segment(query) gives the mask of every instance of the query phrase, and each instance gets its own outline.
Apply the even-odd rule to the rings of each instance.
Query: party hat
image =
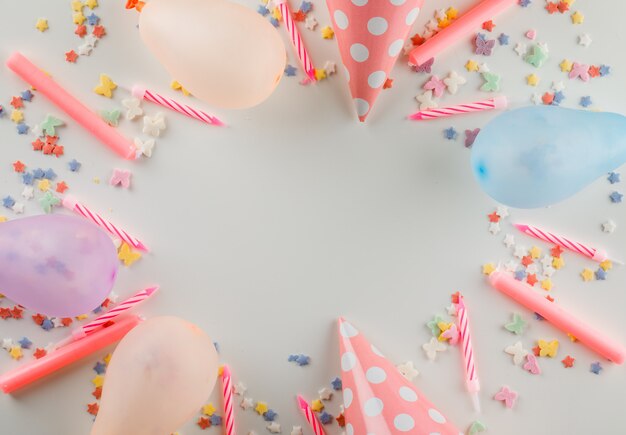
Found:
[[[360,332],[341,317],[338,322],[341,358],[342,382],[345,412],[346,431],[347,435],[356,434],[391,434],[410,433],[416,435],[426,435],[436,433],[442,435],[458,435],[462,433],[440,413],[413,384],[403,377],[397,369],[383,355],[377,348],[370,344]]]
[[[405,40],[421,8],[423,0],[327,0],[327,5],[334,24],[334,29],[343,63],[345,67],[351,92],[359,120],[363,122],[366,118],[386,81],[397,58],[404,46]]]

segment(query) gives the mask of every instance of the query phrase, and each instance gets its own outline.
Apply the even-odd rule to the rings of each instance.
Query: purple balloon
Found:
[[[99,306],[111,291],[116,277],[119,263],[115,246],[109,236],[97,226],[81,218],[59,215],[43,215],[14,220],[0,224],[0,292],[17,303],[33,311],[54,317],[71,317],[87,313]]]

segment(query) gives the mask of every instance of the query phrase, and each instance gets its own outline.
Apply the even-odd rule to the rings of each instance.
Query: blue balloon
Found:
[[[484,191],[500,203],[516,208],[534,208],[552,205],[574,195],[600,177],[622,165],[626,160],[626,117],[618,114],[567,109],[554,106],[533,106],[505,112],[494,119],[481,130],[472,147],[471,164],[476,178]]]

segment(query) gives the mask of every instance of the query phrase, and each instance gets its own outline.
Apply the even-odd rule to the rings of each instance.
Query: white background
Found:
[[[484,411],[480,418],[494,434],[614,434],[626,432],[623,404],[626,379],[624,368],[605,362],[600,376],[589,373],[589,364],[599,358],[548,325],[532,320],[530,314],[485,285],[480,265],[512,258],[501,242],[512,221],[534,223],[606,248],[617,256],[626,257],[625,207],[608,202],[612,188],[604,178],[565,202],[545,210],[513,210],[500,235],[489,235],[486,215],[496,208],[474,181],[462,140],[445,141],[441,130],[452,125],[459,131],[482,126],[495,114],[488,113],[427,123],[411,123],[403,118],[417,108],[413,97],[429,76],[412,74],[401,60],[393,71],[394,87],[383,92],[365,125],[357,123],[342,73],[315,86],[301,87],[297,78],[285,77],[269,101],[253,109],[239,112],[211,109],[231,126],[219,130],[167,112],[168,128],[149,161],[124,162],[71,121],[60,131],[67,155],[58,159],[31,151],[28,137],[18,136],[9,119],[0,120],[0,196],[19,196],[22,186],[10,163],[19,158],[30,167],[52,167],[80,199],[144,240],[153,252],[122,273],[114,290],[124,298],[150,283],[160,283],[162,291],[140,311],[147,316],[175,314],[198,324],[220,343],[222,356],[254,399],[268,402],[287,434],[294,424],[306,426],[293,397],[299,392],[312,399],[339,371],[335,318],[343,314],[395,362],[413,361],[421,372],[414,383],[463,431],[475,417],[464,388],[459,351],[453,348],[429,363],[420,347],[431,336],[424,323],[448,305],[450,292],[464,291],[471,316]],[[579,0],[573,6],[585,14],[585,24],[573,27],[568,14],[548,15],[541,0],[535,0],[527,10],[516,6],[497,19],[493,38],[503,31],[512,37],[510,46],[496,46],[493,57],[481,59],[471,53],[470,37],[462,40],[437,61],[433,73],[443,76],[453,69],[469,78],[459,94],[441,100],[450,104],[483,98],[480,78],[462,67],[469,58],[487,62],[491,70],[502,75],[502,92],[517,106],[527,105],[533,89],[525,85],[525,76],[535,71],[542,80],[535,91],[545,93],[553,80],[566,82],[564,107],[576,107],[581,95],[591,95],[597,109],[624,112],[624,2]],[[127,94],[119,89],[111,102],[91,92],[102,72],[126,87],[138,82],[170,94],[168,75],[142,45],[136,27],[137,14],[123,10],[124,1],[105,1],[96,11],[108,32],[91,57],[81,57],[75,65],[64,62],[64,53],[80,44],[72,29],[70,1],[0,1],[0,59],[4,60],[13,49],[21,51],[94,110],[116,108]],[[0,397],[2,434],[86,434],[92,418],[84,411],[91,398],[92,365],[103,353],[16,395]],[[623,344],[626,340],[626,273],[623,267],[611,271],[606,282],[582,283],[578,273],[593,263],[566,253],[566,267],[555,275],[552,294],[561,304]],[[544,374],[534,377],[514,365],[502,349],[518,339],[501,327],[516,310],[531,324],[521,339],[529,350],[538,338],[561,340],[557,359],[539,359]],[[537,71],[516,56],[513,47],[531,27],[550,46],[550,60]],[[28,337],[40,346],[66,335],[67,329],[46,333],[28,320],[0,322],[0,337]],[[587,82],[569,81],[557,66],[563,58],[612,66],[612,75]],[[339,60],[337,44],[303,28],[314,61]],[[0,98],[4,106],[27,86],[5,68],[0,68]],[[67,118],[38,94],[25,112],[28,124],[39,123],[47,112]],[[109,186],[106,181],[115,167],[132,169],[133,183],[130,192]],[[239,433],[265,432],[263,419],[238,409]],[[505,384],[519,392],[520,400],[512,411],[490,398]],[[428,1],[415,26],[419,30],[437,8],[451,3]],[[286,361],[289,353],[310,354],[312,364],[304,369]],[[324,2],[315,0],[314,14],[322,26],[330,24]],[[610,217],[619,225],[615,234],[602,234],[600,224]],[[594,40],[588,49],[576,45],[577,35],[588,31]],[[121,122],[120,129],[130,136],[140,132],[140,123]],[[50,30],[42,34],[33,28],[39,16],[49,19]],[[568,353],[577,358],[575,368],[565,370],[559,361]],[[66,164],[73,157],[83,163],[80,173],[69,173]],[[0,370],[7,370],[19,364],[0,354]],[[27,203],[27,214],[41,213],[35,201]],[[189,434],[201,432],[192,422],[180,431]],[[340,401],[336,397],[327,408],[336,415]],[[516,239],[529,248],[534,242],[515,233]],[[462,12],[470,2],[452,2]],[[147,104],[143,107],[153,115],[158,109]]]

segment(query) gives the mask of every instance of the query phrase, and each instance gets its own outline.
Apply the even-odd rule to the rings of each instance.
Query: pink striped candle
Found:
[[[482,111],[507,108],[508,103],[505,96],[498,96],[489,99],[472,103],[457,105],[434,109],[431,109],[417,112],[408,116],[408,119],[413,120],[428,120],[456,115]]]
[[[477,412],[480,412],[480,404],[478,394],[480,387],[479,381],[475,365],[474,356],[467,312],[464,301],[463,296],[459,294],[459,301],[457,305],[457,316],[459,331],[461,336],[462,350],[466,380],[466,386],[471,395],[474,407]]]
[[[313,411],[306,400],[299,394],[297,397],[298,404],[313,431],[314,435],[325,435],[325,432],[321,424],[316,417]]]
[[[291,40],[300,61],[304,68],[304,70],[307,75],[312,81],[316,81],[315,70],[313,66],[309,55],[305,47],[299,31],[294,21],[288,5],[287,0],[276,0],[274,4],[279,8]]]
[[[72,195],[67,195],[62,201],[63,207],[77,213],[104,229],[113,236],[122,240],[134,248],[148,253],[148,248],[138,239],[128,234],[128,233],[109,222],[99,215],[93,212],[83,205]]]
[[[233,399],[233,395],[232,378],[230,370],[228,366],[224,364],[222,372],[222,389],[223,395],[224,417],[224,433],[227,435],[236,435]]]
[[[132,87],[132,95],[139,99],[144,99],[187,116],[201,121],[211,125],[220,126],[224,126],[225,124],[214,116],[210,115],[205,112],[185,104],[180,103],[172,99],[146,89],[140,86],[136,85]]]
[[[131,309],[151,296],[158,290],[159,286],[153,286],[140,291],[130,298],[121,303],[107,312],[101,315],[92,321],[72,331],[71,336],[59,342],[55,347],[59,348],[90,335],[100,329],[106,324]]]
[[[562,247],[578,253],[598,262],[602,262],[608,259],[607,253],[596,249],[554,234],[529,225],[521,224],[514,224],[519,231],[536,238]],[[620,262],[614,260],[615,262],[620,263]]]

